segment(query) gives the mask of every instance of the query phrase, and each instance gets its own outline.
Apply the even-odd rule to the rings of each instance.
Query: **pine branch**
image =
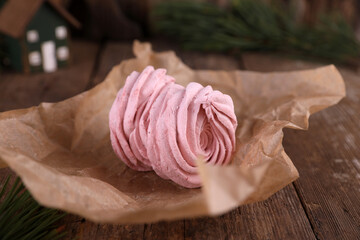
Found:
[[[297,55],[315,57],[327,59],[337,62],[347,62],[360,55],[360,47],[350,26],[340,17],[335,18],[328,15],[324,17],[314,26],[301,25],[296,22],[291,11],[286,11],[278,6],[265,4],[261,1],[251,0],[233,0],[229,10],[223,10],[210,3],[190,2],[163,2],[157,5],[152,13],[156,29],[160,32],[179,40],[186,49],[208,51],[232,52],[245,51],[279,51]]]
[[[7,240],[22,239],[24,240],[29,239],[33,240],[42,239],[56,240],[65,236],[67,232],[60,231],[57,222],[67,214],[61,213],[54,209],[50,209],[42,207],[34,200],[21,182],[18,177],[8,191],[10,177],[9,176],[2,185],[0,192],[0,240]]]

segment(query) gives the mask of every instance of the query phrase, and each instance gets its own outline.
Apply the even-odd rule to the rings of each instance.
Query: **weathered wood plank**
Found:
[[[42,73],[27,75],[19,73],[10,73],[4,72],[0,74],[0,111],[4,111],[19,108],[23,108],[37,105],[43,101],[52,102],[63,100],[73,96],[84,91],[89,81],[95,62],[96,56],[98,49],[98,45],[94,43],[81,41],[73,41],[72,48],[72,64],[68,67],[57,71],[53,73]]]
[[[255,236],[260,239],[265,237],[280,238],[315,239],[300,202],[296,195],[294,188],[289,186],[265,202],[244,206],[220,217],[168,222],[162,222],[143,225],[143,229],[137,225],[133,225],[117,226],[117,229],[129,229],[130,232],[136,232],[143,231],[143,239],[150,239],[236,239],[240,236],[243,238],[251,238]],[[219,54],[204,54],[182,51],[177,48],[163,42],[154,42],[154,49],[158,51],[172,49],[183,59],[186,64],[196,69],[222,69],[231,70],[241,68],[239,60]],[[102,55],[97,75],[94,79],[93,84],[97,84],[103,80],[110,69],[124,59],[132,56],[130,43],[108,43],[105,48]],[[88,223],[93,228],[97,229],[95,235],[109,238],[118,232],[116,231],[112,233],[108,232],[109,225],[95,225]],[[284,224],[288,222],[290,226],[285,228],[279,222]],[[76,220],[75,224],[85,225]],[[72,230],[79,227],[74,225]],[[85,227],[81,227],[80,233]],[[82,237],[75,234],[74,236]]]
[[[185,239],[315,239],[307,218],[306,218],[300,202],[292,185],[291,184],[264,201],[239,207],[235,210],[220,217],[212,218],[206,218],[190,220],[185,220]]]
[[[314,239],[314,236],[299,200],[292,185],[290,185],[273,196],[266,201],[241,207],[229,213],[219,217],[213,218],[206,218],[168,222],[161,222],[152,224],[138,225],[114,225],[94,224],[74,215],[68,215],[63,221],[66,225],[65,230],[69,232],[68,240],[74,238],[81,239],[158,239],[238,239]],[[178,55],[183,59],[185,63],[194,68],[209,69],[224,69],[229,70],[241,68],[241,61],[233,58],[217,54],[204,54],[180,51],[176,46],[162,44],[153,46],[155,50],[175,49]],[[83,88],[95,85],[103,80],[110,69],[124,59],[132,56],[131,43],[108,43],[103,49],[95,74],[92,78],[92,82],[85,82],[80,86]],[[28,96],[20,99],[27,99],[34,104],[45,99],[32,96]],[[17,105],[26,104],[25,100],[20,100]],[[60,92],[58,96],[54,97],[53,101],[58,100],[55,98],[62,98]],[[63,96],[68,97],[69,91],[68,89]],[[56,77],[63,79],[61,74]],[[65,76],[77,78],[75,76],[63,75]],[[3,83],[5,87],[10,83]],[[51,85],[50,90],[55,85]],[[46,77],[44,82],[48,81]],[[39,80],[34,82],[38,84]],[[40,91],[49,91],[49,89]],[[36,89],[40,87],[32,87]],[[49,94],[49,98],[53,96]]]
[[[64,221],[68,223],[65,229],[72,234],[67,238],[78,237],[79,239],[98,239],[93,237],[96,236],[102,236],[104,239],[116,236],[122,236],[123,239],[131,233],[136,234],[136,239],[141,235],[145,239],[184,239],[184,220],[169,222],[161,222],[153,224],[116,226],[116,228],[111,225],[94,224],[87,221],[83,221],[78,217],[70,216]],[[121,43],[113,42],[108,42],[105,46],[101,54],[99,65],[96,70],[96,74],[89,85],[91,87],[103,81],[112,67],[120,63],[122,60],[133,57],[132,48],[132,42],[126,42]],[[186,53],[182,53],[186,63],[196,68],[219,68],[236,69],[239,67],[234,59],[217,54],[218,55],[204,55],[188,52]],[[171,49],[166,43],[162,42],[154,45],[154,49],[159,51]],[[88,231],[92,233],[86,236],[84,235],[84,231]],[[176,52],[181,54],[178,48],[174,48],[178,51]],[[109,230],[110,228],[114,230],[111,233]],[[218,61],[218,57],[223,60]],[[123,234],[119,235],[120,230]]]
[[[284,148],[300,172],[300,177],[294,184],[297,191],[302,201],[318,239],[359,239],[360,235],[360,150],[360,130],[358,126],[360,119],[360,73],[356,71],[340,67],[339,70],[344,78],[347,90],[347,97],[337,105],[318,113],[311,117],[309,130],[305,132],[285,129]],[[298,61],[293,61],[277,57],[251,54],[243,57],[245,66],[249,69],[259,71],[278,71],[313,68],[320,65]]]
[[[170,49],[175,51],[178,56],[188,65],[195,69],[215,69],[232,70],[236,69],[241,68],[240,61],[230,57],[221,54],[205,53],[197,53],[189,51],[183,51],[178,47],[176,45],[170,44],[167,42],[157,40],[152,42],[154,50],[159,51],[166,51]],[[99,65],[93,80],[92,79],[91,87],[96,85],[104,80],[106,76],[113,67],[121,62],[122,60],[134,57],[132,50],[132,42],[108,42],[104,48],[101,54]]]
[[[176,55],[187,65],[194,69],[200,69],[223,70],[231,70],[242,69],[244,68],[241,61],[241,58],[239,59],[226,55],[218,53],[197,52],[191,51],[182,50],[178,45],[160,39],[156,39],[151,41],[153,49],[156,51],[168,51],[170,50],[175,51]]]
[[[240,207],[220,217],[194,219],[165,222],[141,225],[109,225],[95,224],[85,221],[81,222],[81,218],[72,217],[73,221],[70,226],[67,226],[67,231],[72,233],[67,239],[74,237],[81,239],[113,239],[117,236],[123,239],[138,239],[142,237],[144,239],[212,239],[216,240],[221,239],[315,239],[314,235],[306,217],[297,218],[304,214],[300,201],[292,196],[297,196],[294,189],[291,185],[277,193],[266,201]]]
[[[144,227],[144,232],[143,239],[145,240],[160,239],[179,240],[184,239],[185,229],[184,223],[183,219],[178,221],[164,221],[152,224],[145,224]]]
[[[98,224],[90,222],[73,215],[68,215],[63,221],[65,225],[66,223],[65,230],[68,233],[65,239],[70,239],[89,240],[93,239],[100,240],[115,240],[120,239],[124,240],[141,239],[143,238],[144,224],[127,226],[106,224]]]
[[[206,218],[190,220],[185,220],[185,239],[286,239],[314,239],[314,234],[299,200],[293,186],[288,186],[276,194],[266,201],[239,207],[239,208],[229,213],[217,218]],[[244,68],[242,60],[219,54],[209,53],[196,53],[183,51],[176,49],[177,53],[185,63],[195,69],[210,69],[229,70],[242,69]],[[163,47],[165,44],[158,44]]]
[[[267,54],[246,53],[242,55],[242,61],[244,65],[245,69],[253,71],[266,72],[277,71],[281,71],[300,70],[309,69],[319,67],[325,65],[317,62],[305,61],[299,60],[286,58],[285,56],[278,56]]]

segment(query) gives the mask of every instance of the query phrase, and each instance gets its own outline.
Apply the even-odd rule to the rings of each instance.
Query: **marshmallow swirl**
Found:
[[[213,89],[209,86],[205,87],[195,82],[189,83],[186,88],[175,83],[175,79],[167,74],[165,69],[155,69],[151,66],[147,66],[141,73],[135,72],[131,73],[126,80],[124,87],[119,91],[110,111],[109,116],[110,135],[112,146],[117,156],[132,169],[140,171],[154,170],[160,177],[171,180],[182,186],[190,188],[201,187],[201,182],[196,167],[196,159],[200,158],[209,163],[222,165],[230,162],[232,153],[235,149],[235,132],[237,125],[237,121],[234,111],[234,106],[231,97]]]

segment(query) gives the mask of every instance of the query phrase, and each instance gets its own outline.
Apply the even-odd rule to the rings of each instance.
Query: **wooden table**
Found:
[[[340,67],[340,71],[345,80],[347,89],[347,97],[337,105],[313,115],[310,119],[309,131],[285,130],[284,145],[286,151],[300,172],[300,178],[265,201],[240,207],[220,217],[181,220],[177,221],[135,225],[105,225],[93,223],[69,214],[63,221],[69,234],[67,239],[132,239],[327,239],[360,239],[360,69]],[[45,101],[58,101],[68,98],[88,89],[102,81],[111,68],[122,60],[132,56],[131,43],[108,42],[102,45],[78,40],[73,43],[73,63],[71,67],[49,74],[24,75],[11,73],[0,73],[0,111],[33,106]],[[172,44],[154,41],[154,50],[175,50],[185,63],[196,69],[244,69],[258,71],[278,71],[313,68],[322,64],[286,59],[272,55],[246,54],[236,58],[217,54],[204,54],[182,51]],[[0,172],[0,179],[5,177],[11,170],[3,168]]]

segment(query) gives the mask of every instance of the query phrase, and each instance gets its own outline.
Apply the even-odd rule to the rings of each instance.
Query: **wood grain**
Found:
[[[121,239],[136,239],[140,238],[147,239],[261,239],[315,239],[310,225],[293,186],[290,185],[276,194],[266,201],[241,207],[222,216],[213,218],[208,217],[197,219],[183,220],[140,225],[112,225],[94,224],[76,217],[70,216],[64,221],[68,223],[66,229],[73,234],[67,238],[78,237],[78,239],[111,239],[119,235]],[[241,61],[231,57],[218,54],[202,54],[198,53],[181,51],[178,47],[164,42],[154,41],[154,49],[158,51],[174,49],[184,62],[194,69],[221,69],[232,70],[241,68]],[[103,80],[112,67],[124,59],[132,56],[130,43],[120,43],[110,42],[105,46],[100,59],[97,73],[92,82],[93,85],[97,84]]]
[[[187,65],[194,69],[202,69],[223,70],[229,70],[244,69],[243,63],[241,58],[236,58],[231,56],[218,53],[198,52],[182,50],[179,45],[160,39],[152,39],[151,42],[153,50],[158,52],[165,51],[170,51],[168,50],[174,51],[179,58]]]
[[[360,119],[360,85],[359,72],[342,68],[340,70],[346,81],[348,96],[338,105],[316,114],[311,118],[309,131],[285,130],[284,147],[300,172],[301,177],[292,185],[288,186],[265,201],[240,207],[222,216],[212,218],[208,217],[140,225],[118,225],[96,224],[70,214],[62,220],[68,235],[66,239],[230,239],[359,239],[360,233],[360,151],[358,147],[360,142],[360,130],[358,126]],[[4,110],[35,105],[43,101],[57,101],[70,97],[103,81],[110,69],[122,60],[133,56],[130,42],[117,43],[112,41],[104,45],[99,53],[95,44],[75,41],[74,46],[74,66],[55,73],[24,76],[16,74],[5,74],[0,76],[0,109]],[[154,40],[154,50],[165,50],[174,49],[186,64],[195,69],[222,69],[229,70],[243,68],[250,70],[261,71],[304,69],[322,65],[308,62],[297,61],[271,56],[249,54],[240,59],[218,54],[205,54],[183,51],[172,44]],[[7,169],[0,169],[0,179],[11,172]]]
[[[236,69],[242,68],[241,60],[236,59],[222,54],[208,53],[199,53],[188,51],[182,51],[178,46],[165,41],[159,40],[153,40],[151,41],[154,51],[167,51],[171,50],[175,52],[184,62],[186,64],[194,69],[235,70]],[[132,50],[132,42],[109,42],[106,43],[102,52],[101,53],[99,63],[97,67],[95,75],[91,82],[91,86],[94,86],[103,81],[112,68],[123,60],[134,57]]]
[[[360,141],[360,130],[358,126],[360,119],[360,79],[359,72],[341,67],[339,69],[345,81],[348,96],[337,105],[315,114],[310,119],[310,128],[306,132],[290,130],[285,130],[284,146],[286,151],[300,172],[300,177],[294,184],[311,222],[317,239],[360,239],[360,151],[359,147]],[[296,61],[265,55],[258,55],[250,54],[243,57],[245,66],[249,69],[259,71],[279,71],[312,68],[320,65],[307,62]]]
[[[185,220],[185,239],[315,239],[314,235],[302,207],[300,202],[292,185],[290,185],[278,192],[268,199],[262,202],[242,206],[231,212],[220,217],[212,218],[206,218],[190,220]]]
[[[67,215],[62,221],[63,224],[65,224],[65,230],[68,234],[64,239],[80,239],[88,240],[86,239],[106,240],[125,239],[123,240],[143,239],[144,225],[135,225],[127,226],[104,224],[96,224],[85,220],[79,217],[72,215]]]
[[[144,240],[161,239],[177,240],[184,239],[185,231],[185,225],[183,220],[178,220],[180,221],[162,221],[157,223],[151,224],[145,224],[144,227],[144,233],[143,238]]]

